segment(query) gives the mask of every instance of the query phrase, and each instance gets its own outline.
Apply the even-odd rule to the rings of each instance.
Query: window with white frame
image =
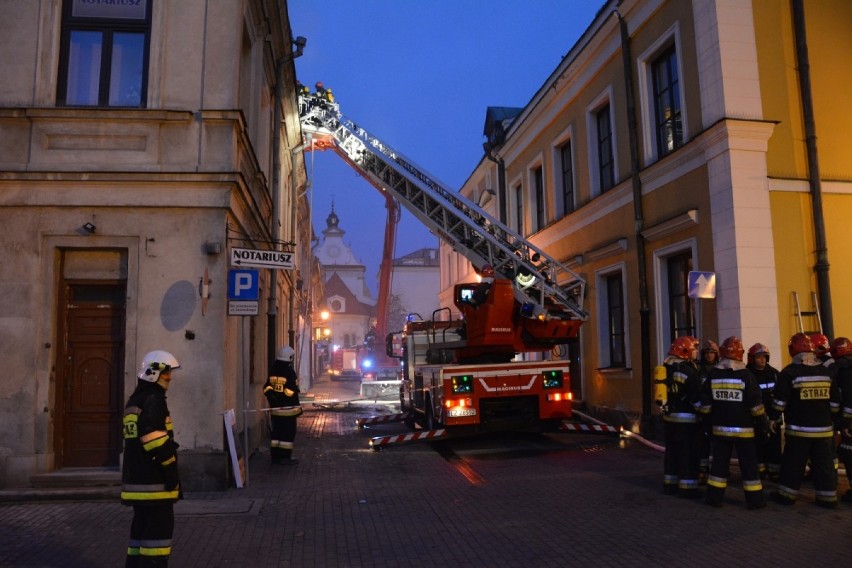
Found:
[[[535,210],[535,223],[530,232],[534,232],[543,228],[546,223],[545,200],[545,191],[544,182],[543,169],[540,164],[531,170],[531,181],[533,190]]]
[[[638,74],[644,157],[646,163],[651,163],[680,147],[686,142],[687,132],[687,114],[684,102],[684,85],[682,81],[681,43],[678,22],[676,22],[642,53],[637,58]]]
[[[652,85],[654,101],[655,132],[656,136],[657,155],[661,157],[671,152],[683,144],[683,135],[681,115],[680,88],[676,49],[671,46],[652,62]]]
[[[614,173],[614,160],[613,139],[611,109],[610,105],[607,104],[595,113],[595,128],[597,159],[598,180],[600,193],[602,193],[612,188],[615,182]]]
[[[598,96],[586,109],[586,117],[589,157],[589,174],[592,197],[599,195],[614,187],[618,174],[615,151],[616,145],[616,134],[614,123],[612,100],[613,100],[611,86]]]
[[[524,234],[524,220],[523,191],[522,184],[518,183],[513,189],[515,210],[515,224],[517,233],[523,236]]]
[[[693,268],[693,262],[691,250],[670,256],[666,259],[668,298],[668,320],[669,336],[672,340],[677,337],[686,335],[695,336],[695,329],[692,302],[688,295],[688,274]]]
[[[141,0],[135,3],[88,2],[81,0],[70,0],[63,3],[63,10],[57,100],[58,105],[76,106],[144,108],[147,104],[148,65],[151,27],[151,0]]]
[[[597,279],[600,340],[600,363],[603,368],[622,368],[628,366],[627,349],[626,300],[624,278],[625,271],[623,264],[597,273]]]
[[[688,275],[696,264],[697,244],[696,239],[689,239],[653,250],[656,305],[656,316],[660,324],[656,328],[659,361],[663,360],[673,340],[679,336],[696,335],[696,321],[694,311],[694,304],[688,293]]]
[[[559,158],[558,160],[560,176],[559,186],[560,185],[561,216],[566,216],[575,210],[573,156],[571,138],[559,146],[558,151]]]

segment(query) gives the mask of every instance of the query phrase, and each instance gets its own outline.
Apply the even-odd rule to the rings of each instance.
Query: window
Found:
[[[609,367],[626,367],[625,346],[625,331],[623,289],[622,276],[620,272],[606,277],[607,305],[608,331],[609,339],[608,343],[609,357]]]
[[[137,3],[111,3],[74,0],[64,2],[57,101],[58,105],[145,108],[147,101],[148,58],[151,19],[150,0],[141,0]]]
[[[680,90],[676,52],[674,46],[669,48],[652,63],[652,83],[654,103],[656,138],[658,156],[664,156],[683,144],[683,137],[679,88]]]
[[[575,207],[572,151],[571,140],[559,147],[559,152],[561,172],[562,217],[574,211]]]
[[[543,173],[543,169],[539,166],[534,169],[532,173],[532,177],[535,199],[535,230],[539,230],[545,226],[545,197]]]
[[[688,274],[692,269],[693,261],[691,251],[668,257],[667,263],[669,318],[669,336],[672,340],[677,337],[687,335],[695,336],[695,332],[692,303],[688,295]]]
[[[523,210],[523,192],[522,187],[519,183],[514,189],[516,213],[516,230],[519,235],[524,235]]]
[[[612,128],[610,114],[610,105],[606,104],[596,112],[596,122],[598,169],[598,178],[601,194],[614,186],[614,158],[612,140]]]

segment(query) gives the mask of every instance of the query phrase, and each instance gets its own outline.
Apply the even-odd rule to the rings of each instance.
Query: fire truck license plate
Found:
[[[471,408],[456,408],[448,410],[448,416],[452,417],[475,416],[476,414],[476,410]]]

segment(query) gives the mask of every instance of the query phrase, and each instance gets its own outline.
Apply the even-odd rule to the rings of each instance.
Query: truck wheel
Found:
[[[440,422],[435,419],[433,409],[432,410],[431,400],[427,407],[426,411],[425,430],[434,430],[440,427]]]

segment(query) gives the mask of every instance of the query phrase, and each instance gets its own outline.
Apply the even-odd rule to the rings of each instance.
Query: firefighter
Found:
[[[705,428],[701,428],[698,434],[699,438],[699,465],[700,475],[699,480],[701,485],[706,484],[706,478],[709,471],[711,447],[711,438],[710,433],[706,427],[709,421],[705,421]],[[700,376],[703,384],[709,372],[719,361],[719,348],[717,343],[712,340],[706,340],[702,345],[698,367]]]
[[[841,433],[841,439],[837,450],[838,456],[844,465],[849,485],[852,486],[852,340],[845,337],[838,337],[832,342],[831,354],[836,362],[837,375],[836,377],[838,386],[841,392],[841,408],[836,424]],[[848,488],[841,499],[845,502],[852,503],[852,488]]]
[[[816,333],[809,335],[814,349],[814,353],[823,365],[831,371],[832,377],[835,377],[835,361],[832,357],[831,350],[831,343],[828,337],[821,333]]]
[[[839,410],[840,393],[829,369],[822,364],[815,354],[811,339],[805,333],[796,333],[789,342],[788,349],[793,361],[781,371],[774,392],[774,408],[784,414],[785,430],[785,441],[778,489],[770,495],[773,500],[784,505],[793,505],[798,496],[808,459],[811,463],[811,470],[817,505],[829,508],[837,507],[837,474],[834,464],[834,417]]]
[[[123,504],[132,505],[134,511],[126,560],[126,567],[167,566],[170,553],[174,524],[173,504],[181,497],[177,458],[178,445],[174,440],[173,427],[165,396],[174,372],[181,365],[171,353],[157,349],[145,355],[141,364],[136,388],[127,402],[123,419],[124,452],[121,499]]]
[[[757,381],[762,393],[762,401],[768,418],[773,422],[770,434],[766,437],[760,436],[756,438],[759,468],[762,479],[767,478],[774,482],[778,480],[781,464],[782,449],[781,434],[781,414],[773,408],[773,391],[778,378],[779,371],[769,364],[770,354],[768,347],[761,343],[756,343],[748,350],[748,362],[747,367]]]
[[[284,346],[278,351],[268,379],[264,385],[263,392],[267,399],[270,409],[272,428],[270,444],[271,461],[272,465],[281,464],[296,464],[298,460],[292,458],[292,454],[297,427],[297,417],[303,413],[299,401],[299,382],[293,366],[293,361],[295,353],[292,347]]]
[[[755,432],[766,436],[770,428],[761,398],[761,393],[756,380],[742,362],[744,351],[740,337],[732,336],[725,339],[720,348],[720,362],[710,371],[702,389],[700,412],[709,416],[712,439],[712,464],[707,484],[706,503],[721,508],[730,472],[730,459],[735,448],[738,457],[747,508],[752,509],[764,508],[766,504],[758,469],[755,441]]]
[[[665,370],[666,402],[663,408],[664,434],[665,444],[663,490],[665,494],[676,495],[684,497],[699,497],[698,479],[699,471],[699,461],[698,440],[699,426],[696,406],[699,400],[701,382],[696,365],[698,341],[695,337],[681,336],[673,341],[664,364]]]

